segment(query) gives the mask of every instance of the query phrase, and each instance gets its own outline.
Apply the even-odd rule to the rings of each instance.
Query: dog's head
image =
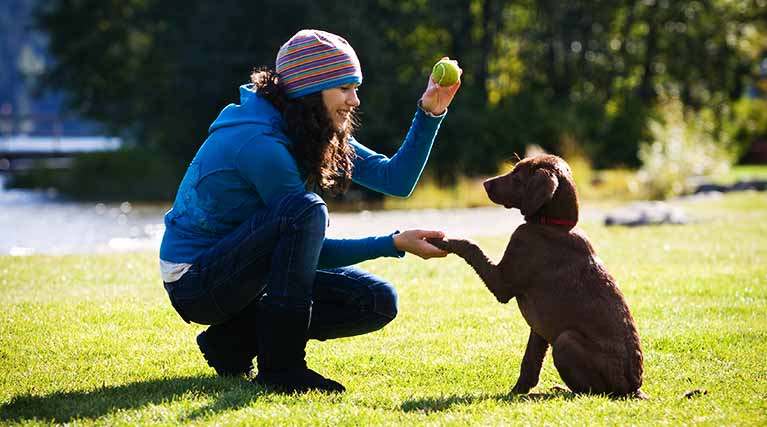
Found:
[[[507,208],[518,208],[526,218],[538,215],[543,215],[577,222],[578,216],[578,198],[569,165],[562,159],[553,155],[539,155],[532,157],[526,158],[517,163],[509,173],[485,181],[484,186],[490,200]]]

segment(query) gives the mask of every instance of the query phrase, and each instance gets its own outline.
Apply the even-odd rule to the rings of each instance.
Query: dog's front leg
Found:
[[[454,253],[464,259],[475,271],[498,301],[505,304],[514,296],[510,289],[510,285],[504,282],[498,265],[488,258],[477,244],[470,240],[464,239],[446,239],[426,238],[429,243],[439,248],[449,252]]]
[[[521,366],[519,378],[512,389],[512,393],[519,394],[526,394],[531,389],[537,385],[543,361],[549,345],[544,338],[537,334],[531,329],[527,345]]]

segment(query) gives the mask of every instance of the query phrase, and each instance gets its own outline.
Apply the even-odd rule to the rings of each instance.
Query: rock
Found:
[[[761,180],[756,179],[752,180],[745,180],[739,181],[731,185],[723,185],[712,183],[703,183],[698,185],[693,192],[693,194],[716,192],[723,193],[735,191],[767,191],[767,180]]]
[[[731,187],[731,191],[763,191],[767,190],[767,180],[752,180],[748,181],[740,181],[736,183]]]
[[[606,226],[612,226],[617,225],[632,226],[671,224],[685,224],[689,222],[683,212],[677,208],[672,207],[664,202],[638,202],[623,208],[618,209],[606,215],[604,222]]]
[[[705,193],[714,192],[725,193],[729,191],[731,187],[717,184],[706,183],[698,186],[693,192],[693,194]]]

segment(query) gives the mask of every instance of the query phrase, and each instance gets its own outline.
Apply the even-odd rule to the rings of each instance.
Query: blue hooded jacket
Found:
[[[209,128],[209,135],[191,162],[179,187],[172,209],[167,212],[164,219],[166,229],[160,249],[160,259],[172,263],[193,263],[199,255],[235,229],[258,210],[288,193],[305,191],[304,180],[290,151],[291,141],[284,132],[281,114],[267,101],[252,90],[253,84],[240,86],[241,103],[226,106]],[[357,152],[353,166],[352,181],[387,195],[406,197],[411,194],[423,170],[444,114],[438,117],[431,117],[418,107],[406,139],[395,155],[390,158],[372,151],[352,138],[350,142]],[[404,253],[397,251],[393,244],[392,235],[353,239],[338,239],[326,238],[321,252],[318,268],[340,267],[383,256],[403,257]]]

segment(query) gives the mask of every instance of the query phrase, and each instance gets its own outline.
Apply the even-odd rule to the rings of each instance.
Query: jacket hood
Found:
[[[240,93],[240,104],[230,104],[225,107],[209,128],[209,134],[220,128],[245,124],[263,125],[272,128],[274,131],[282,133],[283,120],[279,111],[269,102],[253,90],[253,84],[246,84],[239,87]]]

